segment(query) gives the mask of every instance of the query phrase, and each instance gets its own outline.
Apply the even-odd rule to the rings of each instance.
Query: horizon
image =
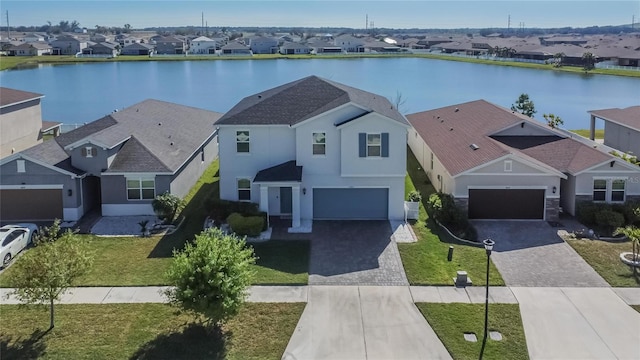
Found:
[[[241,27],[350,28],[355,29],[376,28],[403,29],[462,29],[505,28],[518,29],[611,26],[627,25],[639,22],[640,1],[578,1],[574,0],[556,1],[537,0],[487,1],[470,0],[440,1],[350,1],[316,0],[290,1],[283,0],[223,1],[212,0],[208,1],[139,0],[135,1],[113,0],[83,0],[69,1],[47,0],[2,1],[0,27],[7,27],[7,12],[10,27],[27,26],[42,26],[50,20],[53,26],[62,21],[77,21],[82,28],[95,29],[96,25],[111,27],[121,27],[129,23],[133,29],[168,27],[200,27],[204,24],[210,29],[225,27]]]

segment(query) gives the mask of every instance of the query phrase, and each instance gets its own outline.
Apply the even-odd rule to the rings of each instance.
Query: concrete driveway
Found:
[[[474,221],[473,223],[477,230],[479,239],[491,238],[496,242],[492,256],[492,260],[500,272],[507,286],[528,287],[609,287],[608,283],[569,246],[557,233],[560,228],[550,226],[546,221]]]
[[[338,286],[310,286],[309,291],[308,303],[289,342],[282,358],[287,360],[316,359],[348,360],[371,359],[452,359],[446,349],[414,304],[408,287]]]
[[[519,303],[530,359],[556,359],[560,360],[575,359],[640,359],[640,314],[630,307],[610,288],[511,288]]]
[[[391,240],[392,230],[389,221],[314,221],[311,237],[311,243],[309,273],[309,285],[408,285],[407,279],[395,241]]]

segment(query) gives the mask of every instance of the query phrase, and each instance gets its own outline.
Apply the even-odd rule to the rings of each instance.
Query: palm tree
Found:
[[[583,69],[587,72],[594,69],[595,67],[596,58],[595,55],[590,52],[586,52],[582,55],[583,65]]]
[[[615,230],[614,235],[619,235],[623,234],[631,241],[632,245],[632,260],[635,264],[640,261],[640,228],[633,226],[627,226],[625,227],[621,227]],[[634,275],[637,275],[638,266],[632,266],[633,268]]]

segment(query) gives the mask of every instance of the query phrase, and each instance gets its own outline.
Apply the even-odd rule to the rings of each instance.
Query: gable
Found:
[[[582,172],[597,173],[609,173],[613,172],[620,173],[634,173],[640,175],[640,166],[634,165],[620,159],[612,158],[611,160],[585,170]]]
[[[504,129],[491,134],[491,136],[558,136],[550,129],[544,127],[547,126],[542,124],[538,125],[530,121],[523,121],[519,124],[512,125]]]
[[[502,175],[506,176],[519,175],[549,175],[553,172],[529,161],[513,156],[506,156],[475,168],[465,172],[465,175],[491,175],[498,176]]]

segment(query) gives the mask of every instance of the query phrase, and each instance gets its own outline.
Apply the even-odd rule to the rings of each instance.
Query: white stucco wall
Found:
[[[630,168],[619,163],[620,160],[616,160],[612,168],[609,163],[607,163],[576,176],[576,195],[584,195],[593,196],[593,182],[595,178],[602,179],[625,179],[625,194],[627,195],[640,196],[640,166],[637,171],[632,167]]]
[[[451,177],[435,154],[433,156],[433,168],[431,165],[431,158],[432,152],[429,147],[417,133],[415,129],[411,128],[408,135],[408,145],[420,164],[422,169],[427,175],[436,190],[445,193],[452,194],[454,186],[453,178]]]

